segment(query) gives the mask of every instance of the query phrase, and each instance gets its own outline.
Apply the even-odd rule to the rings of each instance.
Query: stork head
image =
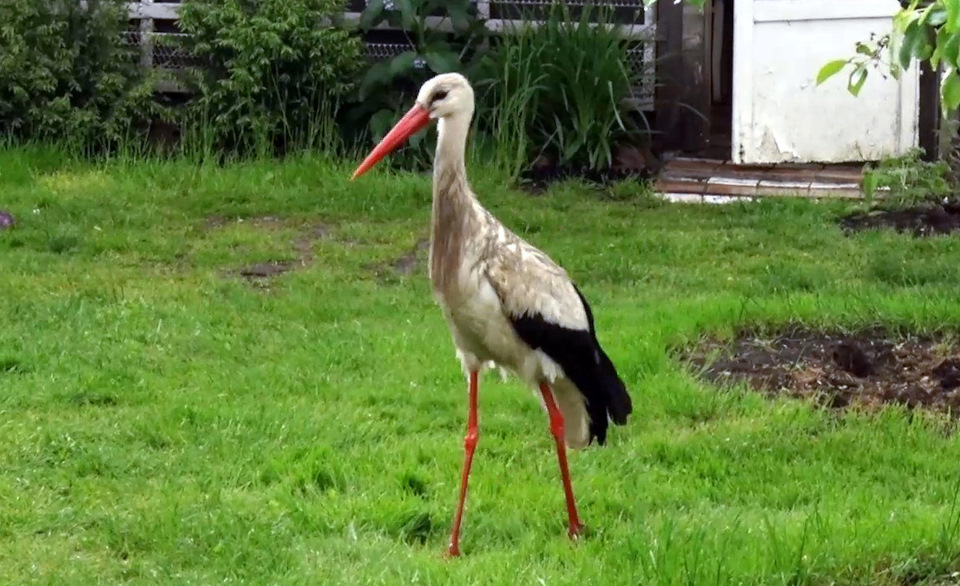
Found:
[[[466,78],[458,73],[446,73],[435,76],[423,84],[418,94],[416,103],[429,111],[429,118],[434,119],[457,116],[472,116],[474,109],[474,92]]]
[[[414,105],[396,124],[370,153],[353,174],[352,180],[365,173],[384,157],[397,148],[413,135],[428,125],[431,120],[458,117],[472,117],[474,110],[474,92],[466,78],[458,73],[444,73],[431,78],[422,85]]]

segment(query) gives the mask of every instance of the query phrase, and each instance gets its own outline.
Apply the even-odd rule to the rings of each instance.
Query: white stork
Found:
[[[434,119],[438,120],[438,139],[434,163],[429,272],[436,300],[442,309],[468,383],[469,411],[459,500],[453,522],[449,555],[459,555],[459,535],[470,470],[478,436],[477,414],[479,370],[488,366],[513,372],[540,394],[555,441],[568,512],[570,537],[576,539],[584,527],[579,520],[568,470],[565,447],[583,448],[594,440],[604,445],[609,420],[624,426],[633,407],[627,389],[596,338],[591,308],[567,274],[545,254],[513,233],[481,206],[467,182],[464,157],[467,137],[474,111],[474,92],[462,74],[446,73],[428,80],[421,88],[414,105],[372,151],[352,175],[354,180]]]

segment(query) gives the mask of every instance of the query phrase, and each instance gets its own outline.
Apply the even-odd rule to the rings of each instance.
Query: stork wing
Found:
[[[511,233],[505,235],[509,241],[499,240],[486,260],[486,277],[502,302],[505,311],[512,320],[525,317],[536,318],[557,326],[573,330],[590,331],[589,319],[583,303],[575,287],[564,270],[554,262],[544,253]]]
[[[596,339],[591,309],[564,270],[543,253],[509,232],[502,231],[488,243],[485,272],[487,280],[500,299],[502,306],[518,336],[530,347],[543,352],[555,362],[580,394],[589,419],[589,435],[576,437],[575,442],[590,442],[595,436],[601,445],[605,442],[609,419],[620,425],[625,424],[632,409],[631,399],[613,364]],[[572,409],[566,403],[564,417],[573,422],[582,420],[582,410]]]

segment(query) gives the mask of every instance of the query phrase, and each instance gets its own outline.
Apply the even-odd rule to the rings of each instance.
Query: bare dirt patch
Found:
[[[294,261],[271,261],[262,263],[256,263],[240,269],[236,272],[242,276],[250,278],[267,278],[276,276],[282,274],[291,270],[300,264]]]
[[[328,224],[318,221],[299,224],[300,234],[290,243],[296,258],[279,260],[270,260],[245,266],[227,273],[239,275],[254,285],[265,289],[269,288],[271,279],[290,271],[305,267],[314,260],[313,246],[317,241],[329,236],[332,230]],[[264,230],[274,230],[291,226],[290,220],[272,216],[261,216],[250,218],[239,218],[233,221]],[[204,223],[204,228],[208,230],[223,228],[232,222],[223,216],[209,216]]]
[[[748,331],[741,332],[733,341],[707,340],[683,358],[699,370],[704,379],[719,385],[745,382],[753,389],[772,396],[781,394],[810,399],[833,409],[851,406],[876,407],[886,404],[899,404],[911,408],[924,408],[960,414],[960,346],[955,339],[928,337],[895,337],[877,329],[851,334],[793,328],[780,334],[764,336]]]
[[[866,230],[888,228],[918,237],[937,235],[960,231],[960,200],[947,200],[940,202],[931,202],[905,208],[885,209],[874,209],[867,212],[858,212],[842,217],[839,222],[844,231],[849,234]]]
[[[426,252],[429,248],[429,240],[420,238],[409,251],[388,262],[384,262],[367,264],[364,268],[373,272],[382,283],[392,282],[396,276],[408,276],[414,274],[420,266],[426,255]]]
[[[397,258],[391,263],[391,267],[397,272],[404,275],[409,275],[413,273],[419,264],[421,253],[429,249],[429,241],[425,239],[419,239],[411,250]]]

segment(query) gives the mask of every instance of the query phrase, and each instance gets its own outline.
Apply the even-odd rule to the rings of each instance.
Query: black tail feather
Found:
[[[589,419],[590,443],[595,437],[599,445],[604,445],[610,420],[619,425],[625,425],[632,410],[632,402],[627,389],[612,362],[603,350],[596,337],[591,308],[579,290],[574,286],[586,312],[589,326],[589,331],[568,329],[533,316],[516,317],[512,319],[515,331],[530,347],[540,349],[560,365],[566,375],[584,397]]]

